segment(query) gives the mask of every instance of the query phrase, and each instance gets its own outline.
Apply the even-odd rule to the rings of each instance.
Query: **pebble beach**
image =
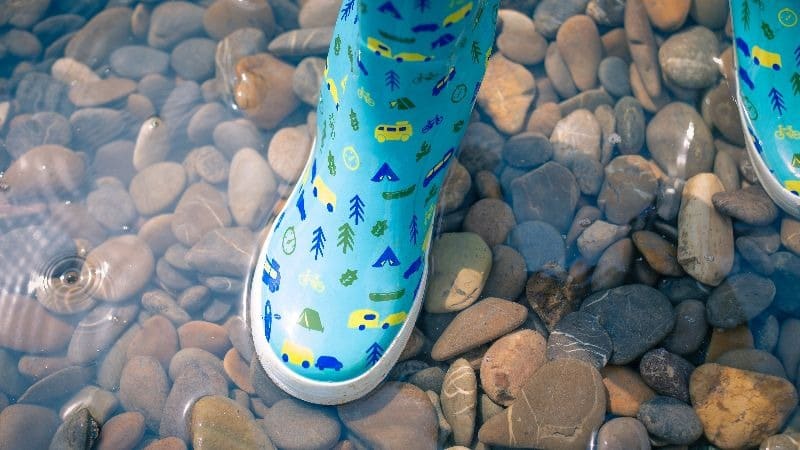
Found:
[[[290,397],[269,380],[255,354],[242,302],[258,248],[305,166],[314,139],[319,88],[341,1],[333,0],[25,0],[0,1],[0,450],[35,449],[444,449],[645,450],[652,449],[800,449],[800,416],[797,411],[800,351],[800,222],[780,210],[762,188],[747,154],[735,96],[731,25],[727,0],[502,0],[495,44],[470,122],[442,189],[423,310],[410,339],[386,381],[367,397],[335,407],[313,405]]]

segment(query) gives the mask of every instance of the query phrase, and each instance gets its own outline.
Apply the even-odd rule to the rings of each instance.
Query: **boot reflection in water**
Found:
[[[287,392],[306,401],[323,404],[340,404],[366,395],[380,383],[397,360],[413,328],[424,294],[436,207],[443,182],[465,132],[492,49],[499,0],[343,0],[326,62],[317,114],[316,140],[303,173],[263,244],[249,294],[250,323],[259,360],[275,383]]]

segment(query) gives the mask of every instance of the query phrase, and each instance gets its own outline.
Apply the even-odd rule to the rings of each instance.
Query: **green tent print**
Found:
[[[301,326],[310,330],[316,331],[323,332],[324,330],[319,314],[316,310],[309,308],[305,308],[300,315],[297,323]]]

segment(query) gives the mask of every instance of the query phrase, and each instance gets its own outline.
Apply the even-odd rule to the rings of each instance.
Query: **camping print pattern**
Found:
[[[466,128],[492,49],[498,0],[360,0],[343,0],[324,71],[317,114],[317,136],[310,160],[269,234],[263,265],[261,290],[265,339],[287,366],[300,375],[320,381],[351,380],[378,363],[405,322],[422,284],[432,235],[438,195],[450,164],[457,156],[458,144]]]
[[[745,128],[757,152],[780,184],[796,195],[800,195],[800,105],[800,47],[798,19],[800,3],[790,0],[741,0],[731,2],[735,41],[738,87],[741,100],[745,113]]]

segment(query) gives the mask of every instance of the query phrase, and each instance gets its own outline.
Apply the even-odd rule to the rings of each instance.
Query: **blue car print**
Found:
[[[344,366],[339,360],[332,356],[327,356],[319,356],[314,366],[320,370],[331,369],[338,371]]]
[[[439,27],[438,24],[434,23],[426,23],[424,24],[420,24],[415,26],[411,29],[414,33],[425,32],[432,32],[437,31]]]
[[[274,258],[269,259],[265,262],[262,276],[262,280],[267,286],[272,293],[276,292],[280,286],[280,266]]]

